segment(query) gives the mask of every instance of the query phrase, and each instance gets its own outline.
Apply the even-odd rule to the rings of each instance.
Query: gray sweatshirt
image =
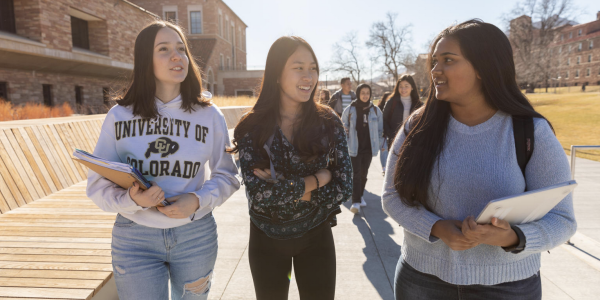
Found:
[[[114,106],[108,113],[104,121],[94,155],[110,160],[129,164],[137,168],[149,180],[153,181],[163,189],[166,198],[190,192],[198,197],[199,209],[189,218],[177,219],[168,217],[154,208],[142,208],[131,199],[129,192],[91,170],[88,172],[87,195],[101,209],[108,212],[117,212],[136,223],[153,228],[172,228],[190,223],[192,218],[199,219],[226,201],[240,186],[237,169],[232,156],[224,151],[230,144],[227,127],[223,114],[215,105],[203,108],[198,105],[193,112],[185,112],[180,108],[182,100],[180,95],[166,104],[156,98],[155,102],[161,117],[154,119],[146,119],[133,115],[132,107]]]
[[[570,180],[569,165],[564,151],[545,119],[534,119],[534,151],[526,169],[526,182],[519,167],[516,157],[511,116],[500,111],[484,123],[471,127],[461,123],[450,117],[445,145],[437,163],[433,167],[429,191],[430,205],[433,211],[404,205],[394,187],[393,179],[398,154],[405,137],[403,127],[399,132],[389,153],[383,195],[383,207],[386,213],[403,227],[405,235],[401,251],[401,258],[419,271],[434,275],[451,284],[464,285],[480,284],[489,285],[525,279],[537,273],[540,267],[540,253],[558,246],[568,240],[576,231],[576,227],[571,194],[564,198],[559,204],[540,220],[518,226],[526,237],[525,250],[517,254],[508,253],[498,246],[482,245],[463,251],[452,251],[441,239],[431,236],[431,227],[439,220],[463,220],[469,216],[477,216],[490,200],[522,193],[527,183],[528,190],[534,190]]]

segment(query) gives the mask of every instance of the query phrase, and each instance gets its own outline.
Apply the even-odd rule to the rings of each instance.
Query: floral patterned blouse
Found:
[[[280,128],[276,127],[275,133],[270,149],[272,156],[273,165],[277,173],[282,173],[284,178],[276,183],[270,183],[257,177],[253,172],[252,166],[266,158],[266,152],[261,149],[254,149],[251,134],[246,134],[238,143],[242,175],[246,188],[246,193],[249,203],[250,220],[268,236],[275,239],[288,239],[300,237],[310,230],[327,221],[332,217],[341,212],[340,204],[348,200],[352,192],[352,173],[351,162],[348,152],[346,136],[341,121],[336,119],[336,126],[334,130],[337,161],[336,166],[328,165],[328,154],[324,154],[309,162],[301,161],[298,152],[286,138]],[[298,200],[304,195],[305,189],[304,177],[315,174],[319,169],[327,168],[331,171],[332,179],[329,183],[312,192],[310,201]]]

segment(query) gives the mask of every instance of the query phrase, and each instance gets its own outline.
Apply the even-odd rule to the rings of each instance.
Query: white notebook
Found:
[[[493,217],[508,221],[511,225],[515,225],[527,223],[541,219],[545,215],[570,193],[572,192],[577,185],[575,179],[567,182],[562,183],[535,190],[525,192],[521,194],[501,198],[490,201],[476,219],[476,222],[480,224],[489,224]]]

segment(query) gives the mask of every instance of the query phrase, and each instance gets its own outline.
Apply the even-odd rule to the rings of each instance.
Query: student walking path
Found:
[[[338,225],[333,228],[337,257],[337,274],[336,299],[350,300],[355,299],[379,299],[392,300],[394,272],[400,253],[403,236],[403,230],[383,212],[380,199],[383,181],[379,160],[376,156],[371,165],[365,196],[368,206],[363,209],[359,215],[352,214],[349,210],[349,202],[342,207],[343,213],[338,216]],[[579,226],[578,232],[571,240],[575,245],[563,245],[542,254],[542,270],[543,300],[576,299],[598,299],[600,291],[600,163],[578,158],[576,179],[580,185],[575,191],[575,211]],[[229,300],[255,299],[254,289],[248,259],[249,219],[244,186],[223,205],[215,210],[214,214],[218,224],[219,242],[219,253],[215,268],[215,275],[209,298]],[[292,272],[289,300],[299,299],[296,283]]]

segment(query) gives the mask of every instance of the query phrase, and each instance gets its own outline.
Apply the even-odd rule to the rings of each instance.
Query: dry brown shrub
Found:
[[[20,120],[29,119],[34,119],[56,117],[64,117],[72,115],[73,111],[69,104],[65,101],[62,105],[55,107],[50,107],[37,103],[27,103],[24,105],[19,105],[15,106],[11,103],[0,99],[0,121]]]

